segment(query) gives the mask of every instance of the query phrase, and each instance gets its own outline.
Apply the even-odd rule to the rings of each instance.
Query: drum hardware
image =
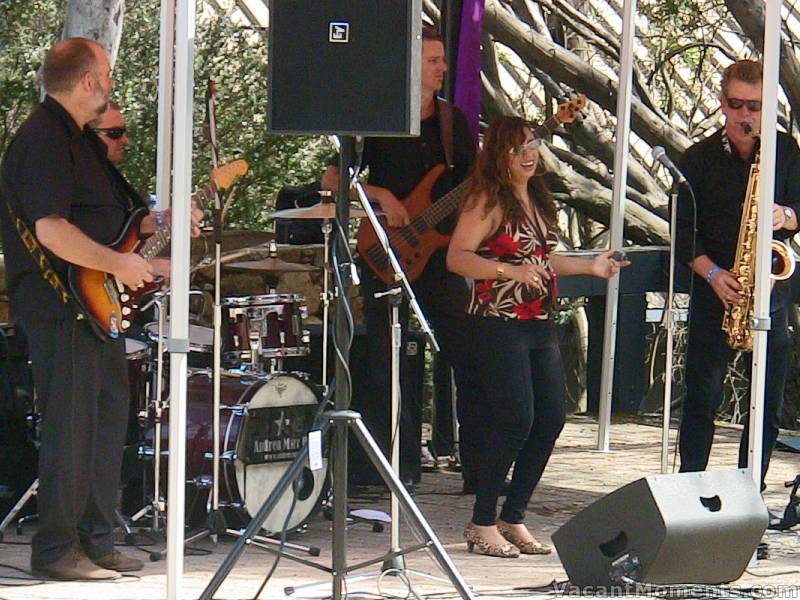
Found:
[[[349,410],[348,361],[349,341],[352,337],[352,315],[349,311],[350,264],[339,265],[337,255],[348,256],[350,252],[345,231],[348,220],[350,187],[354,185],[364,208],[382,244],[397,277],[434,350],[438,351],[439,347],[422,313],[407,279],[370,204],[362,185],[358,181],[356,169],[352,168],[356,139],[351,136],[333,139],[339,153],[339,171],[349,177],[340,177],[338,199],[335,213],[338,233],[334,241],[333,256],[339,299],[334,340],[337,351],[337,379],[341,384],[336,387],[335,410],[325,412],[315,425],[324,440],[332,427],[333,448],[334,516],[332,524],[332,566],[328,567],[303,560],[280,550],[281,555],[319,569],[331,575],[332,599],[341,600],[348,572],[377,561],[371,561],[352,566],[347,565],[347,549],[345,533],[347,517],[347,435],[352,432],[392,493],[392,546],[381,574],[395,573],[403,577],[407,574],[403,560],[406,552],[422,548],[427,549],[463,599],[472,600],[473,595],[436,535],[399,479],[397,472],[399,465],[399,448],[393,443],[392,466],[386,459],[364,424],[359,414]],[[260,507],[200,596],[201,600],[211,600],[263,523],[271,514],[281,498],[293,488],[310,456],[309,446],[307,442]],[[400,549],[397,513],[393,510],[401,504],[415,534],[422,543],[413,548]],[[392,323],[393,336],[399,336],[399,323]],[[397,409],[392,409],[393,427],[395,431]],[[291,595],[297,588],[285,588],[284,592]],[[399,342],[394,355],[399,363]]]
[[[3,533],[8,526],[13,522],[15,518],[31,498],[37,494],[39,483],[39,479],[37,477],[5,516],[0,524],[0,543],[3,538]],[[22,527],[24,523],[38,519],[38,514],[22,516],[17,522],[16,527],[17,536],[22,534]]]
[[[292,208],[275,211],[268,216],[273,219],[313,219],[334,220],[336,217],[336,202],[323,202],[307,207]],[[367,214],[363,209],[350,207],[349,212],[350,218],[366,218]],[[373,211],[379,215],[385,214],[379,210]]]
[[[266,259],[250,261],[233,262],[223,265],[227,269],[264,272],[268,274],[277,275],[284,273],[295,272],[312,272],[320,270],[316,266],[305,264],[288,262],[276,257],[271,257]]]

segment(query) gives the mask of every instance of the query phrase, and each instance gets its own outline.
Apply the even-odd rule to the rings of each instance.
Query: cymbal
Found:
[[[272,257],[261,260],[233,262],[222,265],[226,269],[246,270],[259,271],[269,273],[304,272],[319,271],[318,267],[311,265],[298,263],[288,262],[276,257]]]
[[[240,230],[223,230],[222,247],[224,251],[236,250],[244,248],[259,246],[267,243],[274,239],[275,236],[274,232],[264,231]],[[203,229],[200,236],[191,240],[191,250],[193,255],[198,254],[208,254],[214,251],[214,236],[213,231]]]
[[[336,219],[336,204],[333,202],[323,202],[307,207],[286,209],[277,211],[269,215],[273,219]],[[350,207],[350,218],[366,218],[367,214],[362,208]],[[376,214],[381,215],[382,211],[376,210]]]

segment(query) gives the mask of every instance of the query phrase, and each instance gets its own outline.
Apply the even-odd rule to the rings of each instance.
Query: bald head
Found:
[[[104,53],[103,48],[97,43],[86,38],[67,38],[54,45],[46,55],[42,71],[42,80],[45,90],[50,94],[59,94],[71,92],[85,73],[95,71],[100,67],[99,60],[100,53]]]

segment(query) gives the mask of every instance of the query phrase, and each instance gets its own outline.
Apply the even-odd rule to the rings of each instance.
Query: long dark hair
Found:
[[[524,210],[514,193],[510,178],[509,167],[509,150],[525,142],[526,130],[533,130],[531,123],[519,117],[511,116],[500,116],[491,123],[484,137],[483,148],[477,160],[475,169],[471,177],[471,181],[464,208],[469,209],[474,207],[480,194],[485,192],[487,199],[485,211],[486,216],[499,204],[501,208],[503,222],[510,221],[515,223],[524,218]],[[553,198],[545,184],[537,165],[537,173],[528,180],[528,195],[531,201],[541,212],[550,225],[555,225],[557,216],[557,209]]]

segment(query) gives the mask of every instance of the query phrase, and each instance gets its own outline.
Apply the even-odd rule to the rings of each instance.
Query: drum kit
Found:
[[[303,293],[282,293],[272,288],[268,294],[224,297],[220,303],[221,316],[220,337],[221,348],[219,428],[214,430],[213,376],[214,328],[194,323],[189,326],[189,375],[187,385],[187,524],[202,527],[211,522],[215,434],[219,442],[218,476],[219,508],[224,510],[225,520],[245,524],[264,501],[304,443],[319,411],[325,383],[317,386],[306,372],[286,370],[285,359],[310,357],[310,332],[305,326],[309,315]],[[161,397],[167,388],[164,366],[168,361],[167,346],[170,339],[170,324],[165,315],[169,291],[157,294],[153,301],[159,319],[142,325],[140,337],[125,339],[132,406],[127,443],[135,445],[145,473],[142,491],[143,507],[129,516],[134,523],[150,515],[153,529],[163,528],[166,504],[163,492],[167,478],[169,399]],[[288,529],[300,529],[328,498],[327,458],[323,470],[305,470],[296,503],[287,494],[262,528],[269,534],[280,532],[286,522]],[[266,259],[222,262],[223,269],[258,272],[274,279],[285,273],[317,271],[319,267],[285,261],[277,257],[277,245],[271,241]],[[228,256],[241,257],[243,252],[232,252]],[[282,218],[281,210],[271,216]]]

